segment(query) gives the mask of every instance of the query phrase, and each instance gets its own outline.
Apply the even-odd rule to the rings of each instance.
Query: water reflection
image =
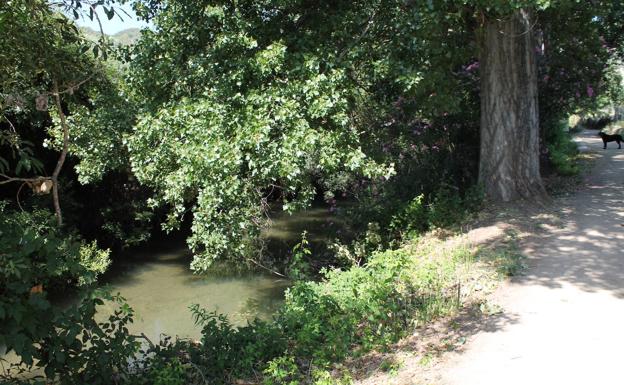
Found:
[[[177,248],[172,250],[155,253],[146,252],[134,258],[125,258],[114,265],[102,281],[113,293],[120,292],[136,313],[135,321],[130,328],[133,333],[144,333],[151,339],[158,339],[161,333],[184,338],[199,338],[200,330],[193,322],[189,306],[197,303],[203,308],[227,315],[231,322],[236,325],[241,325],[256,317],[267,319],[272,315],[283,300],[283,295],[290,282],[276,276],[255,272],[221,274],[195,275],[188,269],[192,255],[184,248]],[[113,309],[111,304],[107,304],[101,309],[100,314],[110,313]]]
[[[283,301],[284,292],[291,282],[278,276],[262,272],[233,272],[231,266],[216,266],[211,274],[195,275],[188,269],[193,256],[184,246],[183,242],[166,242],[161,244],[153,243],[149,250],[121,257],[111,268],[102,281],[114,292],[120,292],[136,312],[136,319],[130,330],[134,333],[144,333],[151,339],[157,339],[161,333],[173,336],[196,338],[200,337],[200,328],[194,325],[189,306],[195,304],[209,311],[214,311],[227,315],[233,325],[242,325],[254,318],[269,319]],[[325,204],[318,204],[311,208],[293,215],[281,213],[274,218],[272,227],[263,232],[262,237],[266,242],[265,253],[277,259],[287,259],[293,246],[300,241],[301,233],[306,230],[315,256],[320,257],[323,253],[327,243],[346,230],[345,222]],[[110,304],[108,308],[102,309],[101,314],[113,311]]]

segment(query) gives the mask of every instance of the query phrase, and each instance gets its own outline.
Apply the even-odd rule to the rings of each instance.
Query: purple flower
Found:
[[[479,68],[479,63],[480,62],[476,61],[467,66],[465,70],[468,72],[471,72]]]
[[[590,98],[594,96],[594,91],[592,87],[588,84],[586,88],[586,91],[589,98],[590,96]]]

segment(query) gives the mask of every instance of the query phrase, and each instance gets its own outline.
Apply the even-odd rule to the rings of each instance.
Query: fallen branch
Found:
[[[265,266],[251,258],[248,258],[248,261],[251,262],[257,266],[266,270],[273,274],[277,275],[284,278],[289,278],[289,277],[276,271]]]

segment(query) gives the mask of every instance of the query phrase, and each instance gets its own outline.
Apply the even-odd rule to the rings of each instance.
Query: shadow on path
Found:
[[[577,193],[555,203],[564,220],[563,228],[544,231],[527,239],[523,245],[526,253],[531,259],[530,268],[526,276],[515,282],[530,283],[538,283],[547,287],[558,288],[565,282],[589,292],[607,290],[619,298],[624,298],[624,149],[618,150],[614,148],[603,150],[601,140],[592,132],[584,132],[577,140],[598,154],[591,174],[586,177],[585,186]]]

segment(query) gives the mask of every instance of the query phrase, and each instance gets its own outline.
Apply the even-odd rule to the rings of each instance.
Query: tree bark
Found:
[[[539,120],[536,53],[536,45],[531,12],[527,10],[518,10],[505,20],[486,20],[480,41],[481,104],[479,181],[485,187],[485,192],[490,198],[500,201],[509,201],[521,198],[542,198],[546,197],[539,169]]]

